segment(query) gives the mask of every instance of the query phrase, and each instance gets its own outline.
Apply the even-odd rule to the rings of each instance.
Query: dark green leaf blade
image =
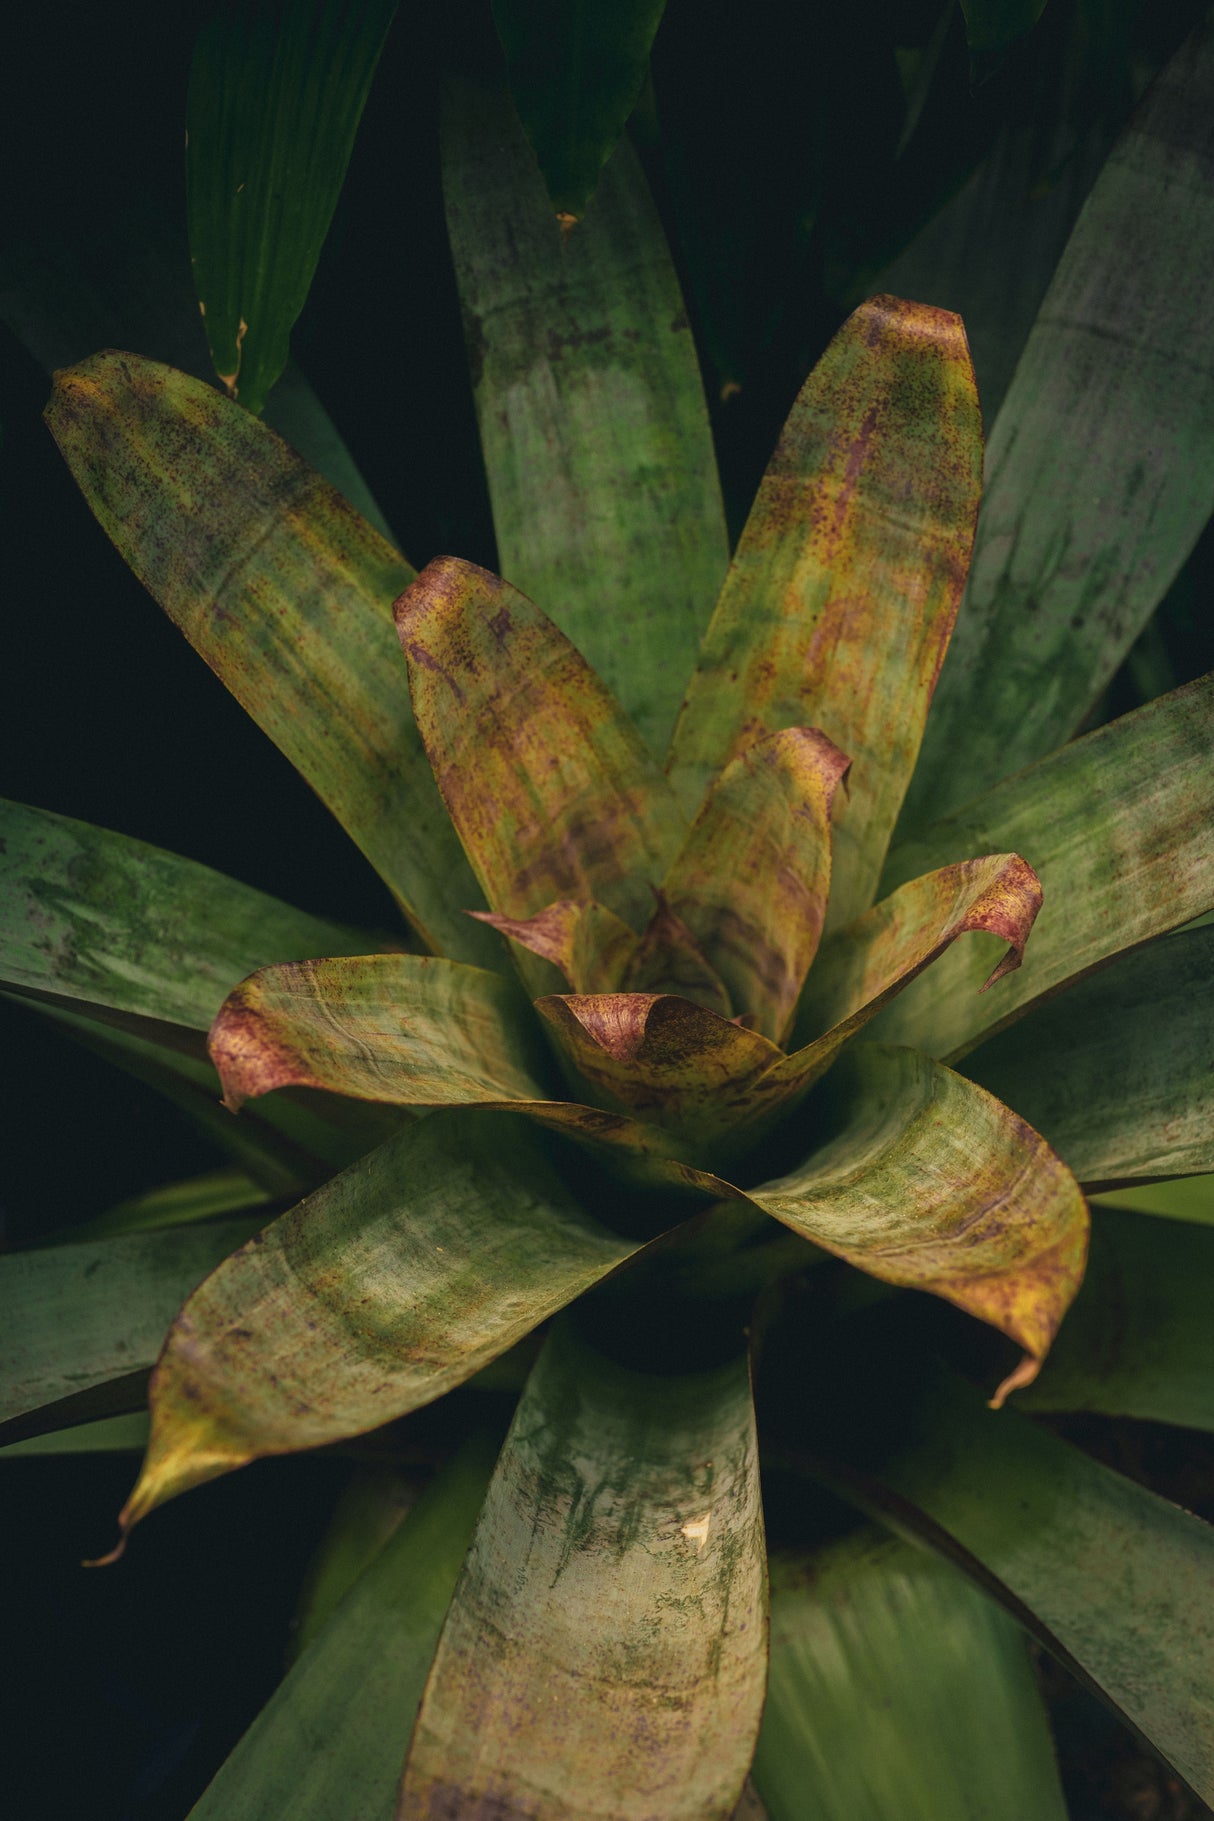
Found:
[[[1205,1801],[1214,1796],[1214,1711],[1208,1695],[1214,1680],[1214,1529],[1008,1410],[990,1412],[971,1389],[941,1372],[904,1371],[896,1381],[873,1371],[869,1341],[859,1322],[854,1342],[831,1354],[835,1382],[850,1388],[832,1409],[812,1412],[820,1423],[812,1442],[818,1464],[855,1500],[897,1530],[944,1554],[998,1599],[1171,1763]]]
[[[0,1339],[0,1422],[152,1366],[176,1310],[204,1276],[257,1229],[259,1220],[247,1218],[205,1224],[184,1232],[141,1234],[8,1254],[0,1258],[0,1297],[6,1312]]]
[[[435,1657],[406,1765],[397,1821],[419,1821],[437,1814],[524,1814],[626,1821],[728,1821],[741,1797],[759,1723],[766,1659],[765,1566],[754,1417],[745,1357],[709,1373],[670,1378],[627,1371],[592,1351],[563,1324],[554,1332],[534,1370],[503,1449]]]
[[[187,202],[194,278],[215,370],[233,397],[258,414],[288,361],[290,332],[303,306],[344,179],[362,111],[397,0],[224,0],[204,25],[196,41],[187,98]]]
[[[913,831],[1059,745],[1076,729],[1184,561],[1214,507],[1214,368],[1208,350],[1208,303],[1214,272],[1214,23],[1209,22],[1176,55],[1149,93],[1088,197],[991,434],[985,495],[968,588],[937,691],[902,825]]]
[[[294,1821],[336,1821],[354,1814],[362,1821],[390,1821],[402,1759],[435,1646],[492,1469],[496,1447],[479,1436],[466,1444],[421,1498],[286,1677],[191,1812],[191,1821],[262,1821],[270,1815],[290,1815]]]
[[[1044,1135],[1081,1181],[1092,1186],[1214,1170],[1214,1124],[1210,1089],[1214,1078],[1214,926],[1174,933],[1133,951],[1040,1006],[966,1058],[965,1073],[1015,1109]]]
[[[771,1559],[771,1662],[767,1700],[753,1774],[771,1821],[964,1821],[1067,1821],[1046,1717],[1019,1628],[947,1564],[884,1534],[867,1529],[813,1556]]]
[[[1214,1174],[1152,1184],[1133,1184],[1124,1189],[1094,1195],[1093,1201],[1098,1207],[1125,1208],[1153,1216],[1205,1225],[1214,1225]]]
[[[1091,1411],[1214,1431],[1214,1324],[1210,1318],[1210,1287],[1214,1280],[1214,1232],[1200,1225],[1154,1218],[1110,1206],[1093,1210],[1092,1248],[1085,1282],[1040,1379],[1025,1391],[1020,1406],[1032,1410]]]
[[[614,0],[609,7],[582,0],[493,0],[493,16],[506,55],[512,98],[540,165],[551,202],[563,226],[580,220],[603,167],[619,139],[646,80],[650,47],[664,12],[665,0]]]
[[[563,247],[529,149],[502,91],[467,85],[454,94],[444,114],[444,191],[502,573],[558,623],[619,698],[655,754],[663,754],[694,655],[729,560],[724,515],[696,352],[664,236],[637,160],[625,142],[609,162],[586,219]]]
[[[487,1113],[438,1114],[411,1126],[273,1223],[208,1278],[174,1322],[151,1385],[153,1438],[140,1480],[122,1516],[124,1531],[167,1498],[262,1456],[312,1447],[368,1431],[430,1401],[463,1381],[637,1251],[639,1242],[618,1237],[586,1215],[525,1128]]]
[[[439,799],[410,711],[406,675],[392,628],[391,603],[414,572],[341,496],[266,427],[212,388],[138,357],[110,352],[60,374],[45,416],[94,514],[132,569],[213,670],[318,794],[388,885],[430,948],[462,958],[499,962],[494,939],[461,913],[479,899]]]
[[[947,1060],[956,1060],[1053,991],[1133,946],[1181,926],[1214,905],[1214,770],[1209,759],[1214,733],[1214,674],[1106,725],[1014,776],[894,850],[882,890],[977,852],[1003,848],[1019,852],[1040,875],[1045,897],[1020,969],[988,996],[979,993],[994,956],[984,936],[955,944],[873,1021],[872,1033],[886,1041],[907,1043]]]
[[[962,0],[962,8],[966,21],[967,39],[972,53],[1001,53],[1031,29],[1044,10],[1047,0]]]

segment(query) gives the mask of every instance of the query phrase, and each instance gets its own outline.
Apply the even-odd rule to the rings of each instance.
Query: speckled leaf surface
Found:
[[[1040,1006],[966,1058],[965,1073],[1012,1106],[1040,1130],[1081,1181],[1093,1185],[1205,1172],[1214,1169],[1214,1123],[1211,1118],[1211,1083],[1214,1078],[1214,926],[1175,933],[1134,950]]]
[[[682,826],[662,777],[618,703],[559,628],[513,586],[471,563],[442,557],[432,562],[396,604],[395,614],[418,725],[453,823],[493,911],[516,918],[529,916],[563,898],[596,900],[639,930],[652,910],[651,884],[659,882]]]
[[[849,760],[815,729],[791,728],[756,741],[730,762],[713,785],[663,885],[665,900],[686,926],[729,993],[733,1013],[748,1015],[755,1030],[781,1044],[822,933],[831,881],[831,809]]]
[[[191,264],[215,371],[233,396],[258,413],[287,362],[291,330],[304,304],[338,199],[370,84],[396,7],[396,0],[241,0],[216,8],[206,17],[195,44],[186,105],[186,172]]]
[[[982,939],[955,946],[883,1013],[873,1032],[883,1040],[908,1043],[948,1060],[958,1058],[1046,995],[1124,950],[1185,923],[1214,906],[1214,769],[1209,762],[1214,736],[1214,675],[1184,687],[1084,737],[991,790],[892,854],[884,888],[979,851],[1001,848],[1021,852],[1039,874],[1046,896],[1022,969],[987,996],[978,993],[993,957]]]
[[[843,924],[871,904],[889,838],[916,758],[931,694],[964,584],[981,484],[982,432],[972,368],[959,318],[937,309],[879,297],[849,317],[802,389],[767,471],[711,621],[675,732],[671,757],[671,777],[688,812],[693,814],[711,778],[734,754],[761,736],[791,726],[818,726],[852,761],[847,799],[837,806],[830,923]]]
[[[409,1751],[397,1821],[428,1821],[437,1815],[544,1815],[554,1821],[729,1821],[742,1793],[761,1712],[766,1664],[765,1560],[753,1409],[745,1358],[706,1374],[666,1378],[629,1372],[593,1352],[563,1325],[552,1334],[531,1376],[500,1458],[438,1648]]]
[[[1214,1431],[1214,1323],[1210,1318],[1210,1287],[1214,1280],[1214,1231],[1196,1224],[1158,1219],[1109,1206],[1093,1209],[1092,1247],[1085,1282],[1040,1379],[1023,1394],[1022,1406],[1031,1410],[1085,1410]]]
[[[431,1401],[463,1381],[629,1257],[638,1243],[619,1238],[586,1215],[524,1129],[488,1114],[439,1114],[409,1127],[273,1223],[209,1277],[176,1317],[151,1383],[152,1438],[141,1478],[123,1514],[124,1530],[167,1498],[261,1456],[298,1450],[365,1432]]]
[[[784,1177],[747,1190],[749,1199],[798,1233],[881,1280],[933,1292],[997,1328],[1023,1347],[1028,1360],[1000,1389],[1000,1395],[1031,1377],[1035,1363],[1044,1357],[1082,1278],[1088,1235],[1087,1209],[1073,1177],[1033,1130],[995,1099],[918,1052],[863,1043],[839,1062],[813,1105],[819,1140],[805,1164]]]
[[[846,1396],[809,1414],[819,1426],[811,1438],[816,1458],[854,1498],[894,1527],[947,1556],[1001,1602],[1160,1752],[1207,1802],[1214,1794],[1214,1712],[1208,1695],[1214,1679],[1214,1528],[1102,1465],[1010,1410],[991,1412],[971,1389],[942,1374],[909,1369],[896,1384],[865,1365],[863,1333],[836,1361]]]
[[[907,831],[937,818],[1072,736],[1179,569],[1214,509],[1214,367],[1207,334],[1214,240],[1214,27],[1209,22],[1164,69],[1105,165],[1077,222],[992,431],[983,505],[968,590],[941,678],[905,815]]]
[[[726,569],[728,553],[723,507],[696,352],[665,239],[635,153],[623,142],[607,165],[585,218],[564,245],[530,149],[502,90],[468,85],[450,96],[443,122],[444,193],[502,573],[562,626],[621,701],[656,754],[663,753],[700,637]]]
[[[884,1533],[867,1528],[811,1557],[777,1556],[771,1560],[771,1660],[767,1698],[753,1775],[771,1821],[972,1821],[1067,1821],[1048,1723],[1019,1627],[947,1564]]]
[[[249,978],[228,997],[212,1028],[209,1048],[233,1112],[247,1099],[285,1085],[319,1088],[374,1101],[423,1106],[545,1098],[544,1059],[529,1008],[514,984],[501,976],[436,957],[385,955],[335,961],[315,961],[267,969]]]
[[[473,1437],[437,1477],[287,1675],[191,1811],[191,1821],[262,1821],[269,1815],[289,1813],[296,1821],[390,1821],[403,1755],[443,1619],[484,1497],[496,1450],[486,1438]]]
[[[46,420],[95,516],[130,566],[190,642],[323,800],[391,889],[429,946],[463,959],[497,961],[496,947],[461,911],[479,900],[438,797],[410,710],[406,677],[392,629],[391,603],[414,572],[335,490],[248,412],[197,380],[131,355],[108,353],[58,375]]]
[[[493,17],[505,52],[512,97],[540,166],[551,203],[564,227],[581,218],[606,160],[611,156],[648,76],[650,47],[664,11],[665,0],[620,0],[608,7],[580,0],[493,0]]]
[[[152,1366],[176,1310],[204,1276],[257,1229],[259,1222],[249,1217],[209,1223],[184,1232],[136,1234],[7,1254],[0,1258],[0,1299],[6,1312],[0,1335],[0,1422]]]
[[[277,960],[319,954],[354,954],[368,945],[367,936],[305,913],[197,863],[120,834],[23,805],[0,802],[0,975],[5,987],[97,1018],[119,1013],[138,1026],[144,1020],[205,1032],[232,984],[256,967]]]

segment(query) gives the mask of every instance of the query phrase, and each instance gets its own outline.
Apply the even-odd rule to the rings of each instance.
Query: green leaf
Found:
[[[3,865],[0,869],[0,977],[7,988],[170,1043],[173,1034],[154,1027],[177,1026],[187,1032],[206,1031],[232,985],[259,966],[273,961],[319,953],[352,954],[368,946],[368,937],[297,910],[206,867],[122,835],[17,803],[0,802]]]
[[[94,1219],[64,1230],[57,1236],[70,1244],[133,1233],[165,1231],[263,1207],[273,1198],[267,1189],[242,1168],[227,1167],[145,1191],[114,1206]]]
[[[917,1052],[861,1043],[840,1060],[813,1104],[818,1141],[808,1161],[784,1177],[747,1190],[747,1198],[806,1238],[883,1281],[930,1291],[996,1327],[1025,1348],[1028,1359],[1000,1387],[995,1400],[1031,1379],[1081,1281],[1089,1231],[1086,1207],[1074,1179],[1036,1133],[993,1097]]]
[[[1097,1194],[1092,1197],[1093,1204],[1101,1207],[1124,1208],[1165,1218],[1214,1225],[1214,1174],[1196,1178],[1148,1185],[1134,1184],[1121,1190]]]
[[[46,413],[49,426],[96,517],[140,579],[244,707],[307,780],[384,879],[429,946],[468,959],[498,959],[492,940],[460,913],[479,899],[439,800],[409,708],[406,676],[392,628],[390,603],[411,578],[412,570],[337,493],[261,423],[208,386],[134,356],[106,353],[60,375]]]
[[[258,1228],[258,1220],[245,1219],[206,1224],[181,1232],[131,1235],[76,1245],[63,1245],[0,1256],[0,1301],[7,1312],[0,1340],[0,1422],[151,1367],[175,1312],[202,1278]]]
[[[1214,682],[1211,675],[1087,735],[986,793],[893,852],[883,888],[982,850],[1005,849],[1022,853],[1040,875],[1045,897],[1022,968],[988,997],[978,997],[991,957],[984,939],[955,945],[884,1011],[872,1030],[884,1040],[911,1044],[947,1060],[957,1059],[1054,990],[1124,950],[1185,923],[1214,905],[1214,769],[1208,760],[1214,733]]]
[[[149,1423],[146,1411],[121,1414],[36,1435],[0,1446],[0,1458],[20,1458],[34,1456],[121,1452],[142,1453],[148,1443]]]
[[[967,594],[934,704],[903,825],[913,831],[1059,745],[1074,733],[1182,565],[1214,508],[1214,367],[1204,358],[1214,242],[1214,193],[1208,175],[1214,152],[1214,30],[1208,23],[1173,59],[1151,90],[1090,194],[1045,300],[992,433],[983,506]]]
[[[668,872],[662,891],[671,911],[681,919],[730,995],[732,1012],[748,1015],[752,1028],[782,1044],[823,928],[831,879],[831,809],[849,760],[816,730],[793,728],[758,740],[734,758],[711,787],[690,833]]]
[[[637,929],[649,918],[652,892],[683,829],[662,774],[645,750],[619,704],[559,628],[510,584],[468,562],[442,557],[432,562],[395,605],[396,623],[406,660],[417,723],[451,819],[493,911],[514,918],[527,917],[561,899],[596,900]]]
[[[638,99],[648,74],[650,48],[665,9],[665,0],[620,0],[608,7],[578,0],[493,0],[493,17],[506,55],[512,98],[540,166],[552,205],[563,228],[578,221]]]
[[[342,185],[373,75],[396,8],[396,0],[223,0],[203,26],[195,43],[187,100],[186,172],[191,256],[195,283],[215,370],[231,394],[258,413],[288,360],[290,331],[302,310]]]
[[[325,1628],[342,1600],[397,1530],[417,1502],[419,1491],[418,1479],[390,1466],[358,1467],[338,1499],[331,1521],[309,1564],[299,1599],[288,1649],[288,1661],[293,1663]]]
[[[965,18],[968,44],[972,52],[999,53],[1029,32],[1044,10],[1047,0],[962,0],[962,8]]]
[[[771,1560],[771,1661],[767,1700],[752,1775],[773,1821],[975,1821],[1067,1821],[1049,1729],[1020,1629],[948,1565],[883,1534],[867,1529],[811,1557],[776,1557]]]
[[[633,1254],[639,1242],[620,1238],[587,1216],[524,1127],[481,1113],[438,1114],[406,1129],[273,1223],[209,1277],[174,1321],[152,1383],[153,1432],[142,1476],[122,1516],[123,1532],[167,1498],[257,1458],[319,1445],[368,1431],[433,1400],[463,1381]]]
[[[1214,1528],[1103,1466],[1011,1411],[989,1412],[971,1390],[941,1373],[905,1371],[875,1379],[868,1336],[858,1322],[855,1344],[831,1350],[832,1381],[841,1391],[828,1409],[821,1399],[805,1415],[820,1425],[809,1439],[816,1465],[857,1502],[895,1529],[945,1555],[995,1597],[1175,1767],[1205,1801],[1214,1796],[1214,1712],[1208,1696],[1214,1676]]]
[[[443,116],[444,192],[502,573],[558,623],[619,698],[655,754],[664,752],[699,637],[728,564],[728,547],[720,490],[696,352],[662,228],[634,153],[623,142],[606,169],[585,220],[563,246],[530,150],[501,90],[465,85],[454,94]],[[599,7],[603,22],[615,21],[620,9]]]
[[[964,1072],[1013,1107],[1046,1137],[1080,1180],[1090,1185],[1214,1170],[1214,1124],[1211,1119],[1211,1082],[1214,1077],[1214,927],[1179,932],[1133,951],[1039,1007],[968,1057]]]
[[[889,838],[918,752],[931,692],[964,584],[981,483],[981,423],[968,349],[957,317],[891,297],[865,303],[844,324],[802,389],[768,467],[703,644],[673,739],[670,777],[687,811],[693,815],[713,775],[760,736],[794,726],[818,727],[852,762],[847,800],[836,805],[829,925],[845,923],[871,904]]]
[[[48,373],[80,363],[101,348],[125,348],[169,365],[210,383],[214,374],[192,285],[185,228],[151,201],[124,191],[110,212],[98,212],[95,200],[85,218],[65,220],[57,211],[35,243],[19,243],[0,250],[0,318]],[[327,412],[296,363],[289,361],[266,403],[263,420],[341,492],[389,543],[394,538],[369,488]]]
[[[391,1821],[401,1762],[439,1633],[489,1479],[495,1448],[478,1436],[467,1443],[423,1495],[292,1668],[191,1812],[190,1821],[263,1821],[267,1816],[290,1814],[294,1821],[337,1821],[356,1814],[360,1821]]]
[[[1214,1430],[1214,1325],[1210,1318],[1210,1287],[1214,1279],[1214,1232],[1200,1226],[1149,1219],[1125,1210],[1103,1207],[1094,1212],[1091,1253],[1084,1284],[1040,1379],[1025,1392],[1021,1405],[1031,1410],[1085,1410]]]
[[[448,1814],[610,1815],[613,1821],[729,1821],[742,1793],[761,1713],[766,1662],[765,1564],[754,1418],[745,1358],[705,1374],[667,1378],[628,1371],[593,1352],[563,1324],[550,1338],[532,1375],[503,1448],[435,1656],[406,1765],[398,1821]]]

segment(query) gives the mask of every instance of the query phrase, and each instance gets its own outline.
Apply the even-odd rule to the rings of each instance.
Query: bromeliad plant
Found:
[[[1214,1745],[1202,1689],[1214,1636],[1210,1530],[915,1358],[971,1344],[922,1325],[920,1299],[856,1291],[862,1278],[933,1294],[1017,1344],[992,1399],[1089,1408],[1106,1335],[1080,1302],[1076,1346],[1034,1383],[1084,1273],[1090,1187],[1211,1167],[1199,1064],[1209,931],[1160,938],[1214,903],[1209,679],[1057,750],[1188,545],[1144,562],[1134,513],[1159,514],[1160,477],[1087,558],[1064,664],[1054,661],[1052,602],[1031,687],[987,703],[1004,662],[1032,671],[1019,564],[1000,517],[1054,405],[1031,394],[1060,351],[1047,309],[990,460],[991,493],[943,713],[927,765],[909,832],[895,836],[969,569],[983,467],[979,407],[961,323],[945,311],[878,296],[845,323],[798,398],[680,692],[725,538],[688,332],[637,168],[619,153],[599,199],[547,295],[519,304],[506,279],[539,229],[477,176],[478,100],[456,118],[450,205],[506,580],[449,556],[414,574],[336,490],[238,404],[179,372],[128,354],[102,354],[58,376],[48,421],[97,517],[152,593],[334,811],[395,894],[421,950],[370,941],[123,838],[13,805],[4,822],[17,905],[3,977],[180,1097],[205,1093],[204,1030],[252,1193],[297,1202],[211,1270],[172,1322],[151,1382],[152,1437],[123,1532],[168,1498],[260,1457],[350,1440],[434,1402],[551,1324],[499,1454],[477,1439],[459,1452],[318,1637],[195,1812],[381,1815],[407,1743],[398,1814],[728,1818],[755,1785],[771,1816],[901,1814],[972,1814],[966,1779],[994,1751],[1007,1816],[1062,1814],[1048,1742],[1014,1629],[952,1570],[872,1533],[776,1564],[767,1717],[767,1580],[748,1334],[780,1381],[770,1399],[771,1470],[834,1489],[954,1558],[1102,1691],[1199,1789],[1214,1790]],[[926,1687],[929,1716],[886,1740],[890,1798],[856,1784],[854,1734],[908,1673]],[[1096,1285],[1168,1272],[1131,1224],[1096,1253]],[[896,1381],[868,1385],[879,1325],[910,1338]],[[1168,1374],[1149,1414],[1196,1420]],[[1175,79],[1208,83],[1208,51]],[[604,576],[604,548],[636,574]]]

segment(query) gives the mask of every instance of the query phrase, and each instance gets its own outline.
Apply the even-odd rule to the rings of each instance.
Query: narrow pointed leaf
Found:
[[[1123,1208],[1168,1219],[1179,1220],[1205,1225],[1214,1225],[1214,1174],[1189,1179],[1152,1184],[1134,1184],[1123,1189],[1093,1196],[1094,1204],[1102,1207]]]
[[[261,1821],[270,1814],[289,1814],[297,1821],[334,1821],[356,1813],[362,1821],[390,1821],[402,1758],[441,1627],[488,1482],[496,1449],[478,1436],[466,1444],[421,1498],[284,1680],[192,1810],[190,1821]]]
[[[1048,1724],[1019,1627],[947,1564],[877,1531],[866,1530],[811,1557],[773,1558],[771,1565],[771,1669],[753,1777],[772,1821],[941,1821],[1067,1821]]]
[[[434,1105],[544,1098],[542,1058],[527,1005],[511,982],[489,972],[433,957],[388,954],[345,961],[318,961],[267,969],[249,978],[228,997],[213,1026],[209,1049],[233,1112],[247,1099],[285,1085],[329,1089],[336,1093],[409,1105]]]
[[[413,575],[408,565],[338,494],[268,429],[213,389],[149,361],[110,352],[58,376],[46,420],[92,510],[126,561],[203,658],[328,806],[388,885],[429,946],[460,957],[497,959],[492,943],[461,911],[477,904],[477,893],[446,819],[409,708],[407,684],[391,626],[391,602]]]
[[[192,268],[215,370],[232,396],[257,413],[288,361],[290,332],[304,304],[342,185],[365,101],[397,0],[227,0],[205,22],[195,44],[187,101],[187,194]]]
[[[786,1176],[747,1191],[749,1199],[800,1234],[883,1281],[929,1290],[997,1328],[1023,1347],[1029,1360],[1012,1379],[1023,1384],[1046,1353],[1082,1278],[1088,1235],[1087,1209],[1074,1179],[1034,1131],[993,1097],[917,1052],[864,1043],[840,1061],[821,1094],[820,1140],[807,1162]]]
[[[0,872],[0,975],[5,987],[102,1020],[108,1015],[136,1030],[156,1023],[205,1032],[231,986],[256,967],[273,961],[319,953],[352,954],[368,946],[368,937],[302,912],[201,865],[114,832],[18,804],[0,802],[0,832],[4,841]]]
[[[1214,28],[1208,20],[1160,75],[1098,178],[1068,244],[991,435],[983,508],[966,599],[944,669],[904,819],[908,832],[951,811],[973,794],[1050,751],[1073,734],[1182,565],[1214,508],[1214,368],[1206,355],[1208,300],[1214,277]]]
[[[1214,676],[1186,686],[1084,737],[991,790],[896,851],[887,870],[886,888],[985,848],[1020,851],[1040,876],[1046,898],[1022,969],[990,995],[978,995],[991,958],[983,940],[956,945],[884,1012],[875,1031],[883,1040],[911,1043],[949,1061],[958,1058],[1046,995],[1138,943],[1176,928],[1214,905],[1214,769],[1208,760],[1214,736]]]
[[[166,1499],[256,1458],[318,1445],[368,1431],[434,1399],[462,1382],[638,1249],[588,1218],[524,1130],[486,1115],[436,1115],[409,1128],[280,1218],[205,1281],[174,1322],[152,1381],[153,1437],[139,1482],[122,1516],[123,1531]]]
[[[1083,1286],[1040,1379],[1023,1394],[1022,1406],[1031,1410],[1093,1411],[1214,1431],[1214,1325],[1210,1318],[1210,1286],[1214,1279],[1214,1232],[1197,1225],[1150,1219],[1129,1211],[1105,1207],[1094,1210],[1091,1255]]]
[[[1214,1676],[1214,1529],[1009,1411],[991,1412],[971,1390],[941,1373],[906,1372],[898,1383],[874,1383],[861,1346],[833,1356],[833,1368],[849,1394],[808,1413],[819,1426],[813,1444],[820,1460],[856,1500],[898,1530],[946,1555],[996,1598],[1171,1763],[1205,1801],[1214,1796],[1214,1713],[1208,1695]]]
[[[0,1422],[152,1366],[176,1310],[204,1276],[257,1229],[258,1220],[248,1218],[205,1224],[184,1232],[137,1234],[0,1256],[0,1299],[6,1312],[0,1339]]]
[[[655,754],[663,753],[696,648],[729,560],[724,515],[695,346],[663,232],[635,154],[622,142],[608,165],[584,221],[563,245],[532,154],[502,90],[470,85],[457,89],[444,113],[444,193],[497,538],[499,568],[562,627],[621,701]],[[613,20],[616,8],[599,9],[602,20]]]
[[[715,782],[665,881],[664,893],[672,909],[686,924],[728,990],[734,1011],[752,1017],[753,1027],[777,1043],[783,1041],[824,925],[831,877],[831,806],[849,761],[816,729],[791,728],[755,742],[738,755]]]
[[[628,1372],[594,1353],[562,1326],[550,1338],[529,1382],[502,1452],[437,1651],[411,1745],[397,1812],[399,1821],[449,1814],[542,1815],[556,1821],[649,1821],[728,1821],[740,1799],[759,1724],[766,1665],[765,1563],[754,1418],[745,1359],[709,1373],[672,1379]]]
[[[656,1121],[678,1141],[681,1152],[706,1163],[717,1157],[733,1127],[753,1122],[760,1106],[755,1093],[761,1078],[783,1058],[770,1040],[678,995],[611,994],[549,997],[535,1002],[572,1070],[608,1105]]]
[[[213,375],[202,319],[192,287],[185,227],[170,210],[161,211],[150,196],[134,197],[126,190],[107,212],[92,198],[85,218],[66,218],[57,212],[34,243],[11,244],[0,253],[0,318],[50,376],[58,369],[75,365],[102,348],[127,348],[209,382]],[[299,367],[290,360],[267,400],[263,420],[341,492],[351,505],[391,543],[392,533],[337,428]]]
[[[395,605],[397,628],[408,665],[414,709],[438,785],[473,869],[494,913],[525,918],[563,898],[597,900],[636,929],[646,921],[672,845],[682,832],[664,781],[620,707],[565,635],[516,589],[483,569],[451,557],[434,560]]]
[[[1214,927],[1179,932],[1133,951],[1039,1007],[968,1057],[965,1072],[1014,1108],[1039,1129],[1080,1180],[1092,1184],[1206,1172],[1214,1168],[1214,1122],[1210,1095],[1214,1074]]]
[[[102,1418],[8,1443],[0,1448],[0,1458],[23,1458],[29,1456],[104,1453],[142,1453],[148,1442],[148,1418],[146,1412],[138,1411]]]
[[[648,75],[650,47],[664,11],[665,0],[625,0],[606,9],[582,0],[571,5],[545,0],[493,0],[494,21],[506,55],[512,97],[539,164],[551,202],[563,227],[581,219],[604,165],[619,140]]]
[[[964,585],[981,482],[981,425],[972,370],[960,321],[949,313],[881,297],[864,304],[839,331],[797,400],[762,484],[714,613],[674,736],[671,778],[688,812],[694,812],[712,775],[760,736],[797,725],[819,727],[852,762],[849,792],[836,814],[830,924],[844,923],[871,904],[888,841],[917,755],[931,693]]]
[[[798,1012],[793,1052],[781,1067],[783,1076],[809,1081],[821,1075],[843,1045],[963,935],[990,933],[1009,945],[981,989],[990,988],[1019,966],[1042,899],[1035,872],[1017,855],[999,854],[946,867],[907,883],[828,940],[809,979]]]
[[[117,1204],[94,1219],[63,1231],[61,1237],[72,1244],[131,1233],[159,1232],[263,1208],[273,1199],[269,1191],[246,1171],[237,1167],[227,1167],[152,1189]]]

